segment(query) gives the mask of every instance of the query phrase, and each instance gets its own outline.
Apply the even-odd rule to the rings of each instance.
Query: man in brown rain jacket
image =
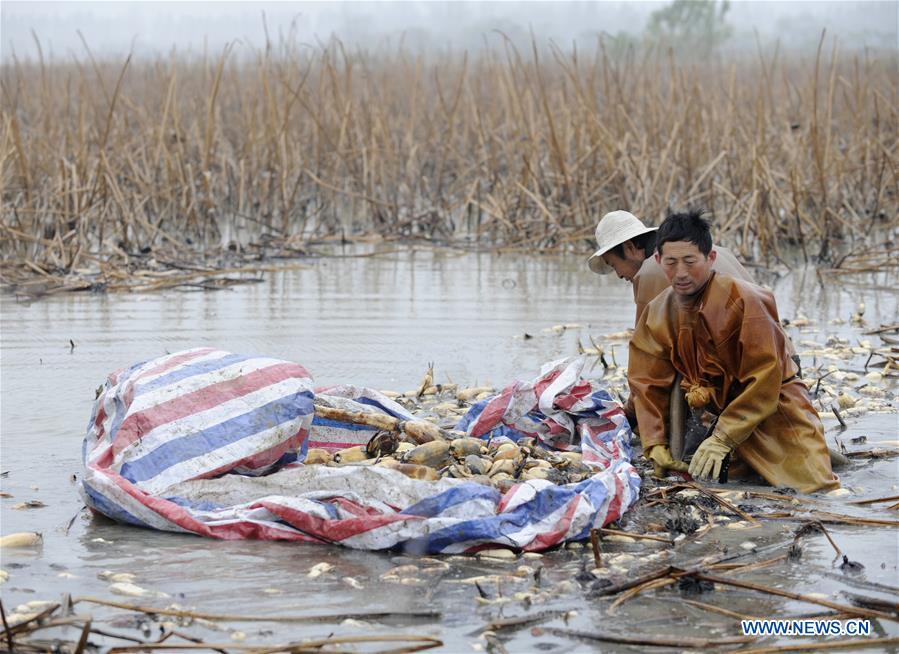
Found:
[[[597,225],[595,232],[598,249],[588,260],[588,267],[597,274],[606,274],[613,271],[621,278],[632,283],[634,300],[636,305],[635,324],[650,301],[671,285],[654,256],[655,250],[656,228],[648,227],[634,215],[626,211],[620,210],[606,213]],[[740,263],[731,251],[721,246],[715,246],[717,256],[713,264],[713,270],[755,284],[753,277]]]
[[[717,478],[728,455],[747,464],[772,485],[790,487],[802,492],[839,488],[838,478],[833,474],[819,416],[812,405],[806,388],[796,376],[797,366],[790,357],[789,341],[781,326],[771,292],[712,270],[716,257],[708,226],[698,212],[669,215],[657,231],[657,260],[670,282],[670,288],[651,301],[639,320],[630,344],[628,375],[645,455],[658,462],[658,449],[668,450],[666,427],[670,389],[677,373],[681,373],[688,403],[693,408],[703,407],[719,415],[711,435],[698,446],[688,470],[696,478]]]
[[[597,274],[606,274],[613,271],[621,278],[632,283],[634,300],[636,305],[635,324],[651,300],[671,285],[655,257],[656,228],[646,226],[636,216],[626,211],[618,210],[606,213],[597,225],[595,232],[598,249],[588,260],[588,267]],[[717,256],[713,264],[713,270],[751,283],[755,281],[729,249],[716,245]],[[666,467],[686,472],[687,466],[679,462],[675,464],[668,449],[657,451],[656,474],[663,475]],[[637,431],[638,424],[631,395],[623,408],[630,424]]]

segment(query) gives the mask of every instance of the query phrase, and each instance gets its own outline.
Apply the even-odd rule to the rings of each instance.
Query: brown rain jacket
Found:
[[[715,429],[738,445],[735,454],[773,485],[790,487],[802,492],[839,488],[839,480],[833,473],[820,419],[803,384],[795,376],[797,368],[789,356],[789,342],[780,324],[772,293],[758,287],[714,272],[702,293],[685,305],[669,288],[651,302],[641,317],[630,344],[628,374],[643,446],[668,443],[666,424],[669,412],[669,392],[677,372],[681,373],[689,404],[720,414]]]

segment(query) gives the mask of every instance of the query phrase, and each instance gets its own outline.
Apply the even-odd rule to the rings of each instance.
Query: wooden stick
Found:
[[[821,511],[810,511],[808,516],[797,516],[791,512],[787,512],[767,514],[759,514],[759,519],[772,520],[805,521],[811,516],[821,523],[834,524],[847,524],[861,526],[880,526],[899,527],[899,521],[893,520],[866,518],[859,518]]]
[[[704,610],[726,616],[738,620],[760,619],[756,616],[750,616],[737,613],[720,607],[689,599],[681,599],[680,601],[688,605]]]
[[[899,500],[899,495],[870,499],[853,501],[848,503],[855,505],[867,505],[879,503],[890,502],[894,501]]]
[[[369,636],[354,636],[336,637],[271,646],[250,645],[230,643],[143,643],[138,645],[114,647],[108,650],[108,654],[114,654],[152,650],[197,650],[220,649],[243,651],[258,654],[274,654],[278,652],[318,652],[323,646],[339,644],[385,642],[416,642],[421,644],[403,651],[419,651],[443,646],[443,641],[437,638],[428,636],[400,635],[373,635]]]
[[[509,618],[503,618],[492,621],[483,627],[482,630],[498,631],[503,630],[513,630],[548,620],[556,618],[570,611],[572,609],[559,609],[555,610],[542,611],[534,614]]]
[[[749,522],[755,525],[759,524],[757,520],[728,501],[695,482],[689,482],[688,486],[698,491],[704,495],[711,498],[725,508]]]
[[[728,645],[741,644],[756,641],[755,637],[735,637],[716,639],[694,638],[689,637],[673,638],[650,636],[639,636],[629,637],[597,632],[590,632],[550,627],[546,627],[541,630],[555,636],[604,642],[651,647],[658,647],[700,649]]]
[[[899,614],[899,602],[892,602],[875,598],[871,598],[844,591],[841,593],[859,606],[877,610],[890,612]]]
[[[621,594],[608,608],[608,615],[614,615],[620,605],[626,601],[634,597],[645,590],[651,590],[668,586],[678,581],[673,578],[662,578],[660,579],[651,580],[630,589]]]
[[[89,617],[85,622],[83,627],[81,633],[79,640],[74,651],[74,654],[82,654],[86,646],[88,638],[91,632],[91,626],[92,622]]]
[[[813,652],[827,650],[850,649],[870,649],[874,651],[886,651],[888,646],[899,644],[899,637],[885,637],[872,639],[858,639],[835,641],[817,641],[813,643],[808,643],[788,645],[779,645],[767,647],[740,650],[741,654],[772,654],[780,652],[809,651]]]
[[[742,581],[700,573],[691,575],[698,579],[746,589],[816,604],[853,615],[870,618],[878,618],[893,621],[899,621],[899,617],[878,611],[854,607],[824,600],[793,592]]]
[[[11,631],[7,622],[5,611],[3,604],[2,599],[0,599],[0,618],[2,618],[2,622],[7,641],[9,652],[14,652],[14,644]]]
[[[599,540],[599,534],[601,530],[595,528],[590,530],[590,538],[592,551],[594,559],[594,564],[596,568],[603,568],[602,555]]]
[[[593,591],[589,594],[593,597],[599,597],[617,594],[618,593],[670,575],[679,570],[671,566],[639,576],[629,581]]]
[[[618,535],[636,539],[639,540],[648,540],[665,543],[671,545],[675,544],[673,540],[667,538],[645,534],[639,534],[618,530],[603,528],[595,530],[602,534],[611,535]]]
[[[143,613],[219,621],[272,622],[339,622],[349,618],[363,620],[377,620],[383,618],[400,617],[438,620],[442,619],[442,613],[433,611],[394,612],[388,611],[333,614],[312,616],[297,616],[283,615],[265,616],[261,615],[253,616],[234,614],[222,614],[198,612],[181,609],[172,609],[142,606],[102,599],[90,596],[83,596],[72,599],[72,605],[84,602]]]
[[[768,567],[786,561],[788,557],[787,553],[770,559],[755,563],[745,564],[720,564],[709,566],[709,570],[732,571],[738,570],[741,572],[751,571]]]

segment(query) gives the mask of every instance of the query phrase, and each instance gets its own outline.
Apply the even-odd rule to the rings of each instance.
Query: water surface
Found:
[[[630,286],[618,279],[590,274],[580,257],[465,254],[449,250],[409,249],[395,252],[339,251],[340,257],[315,259],[282,272],[266,274],[264,282],[216,292],[169,291],[149,294],[105,295],[72,294],[27,304],[8,296],[2,298],[0,468],[10,474],[2,480],[0,533],[34,530],[44,533],[44,546],[36,551],[2,552],[2,567],[11,574],[1,592],[6,608],[31,599],[56,599],[63,593],[111,597],[98,574],[105,570],[133,572],[140,586],[169,593],[170,601],[210,612],[274,614],[376,610],[440,610],[445,616],[441,623],[374,625],[241,625],[252,642],[369,632],[435,634],[447,643],[446,651],[475,651],[479,627],[496,616],[524,614],[523,604],[479,605],[474,587],[452,581],[497,569],[496,564],[454,561],[443,581],[417,586],[388,585],[377,577],[399,561],[394,554],[349,551],[333,547],[262,542],[223,542],[121,526],[83,514],[73,479],[80,474],[80,447],[95,391],[110,371],[168,352],[199,346],[280,357],[304,364],[319,385],[349,383],[402,391],[416,387],[429,361],[435,363],[437,382],[502,385],[516,378],[531,379],[545,361],[577,353],[577,340],[620,331],[633,324]],[[588,601],[572,579],[581,551],[560,550],[542,558],[550,585],[564,582],[554,598],[530,609],[577,608],[567,626],[578,629],[693,635],[735,635],[733,621],[679,604],[677,593],[637,598],[609,617],[606,603]],[[831,334],[860,338],[847,324],[830,324],[831,319],[848,320],[861,301],[871,325],[897,321],[896,281],[874,276],[844,280],[823,278],[811,269],[763,280],[774,286],[782,317],[807,316],[816,321],[795,338],[822,341]],[[897,530],[833,527],[832,532],[842,548],[867,567],[863,578],[897,586]],[[755,577],[802,592],[822,592],[841,602],[845,583],[824,574],[838,573],[824,537],[812,537],[806,558],[808,566]],[[855,463],[842,479],[862,497],[896,494],[899,472],[894,460]],[[865,433],[872,442],[897,440],[897,414],[874,414],[853,420],[845,437]],[[592,651],[597,646],[531,634],[525,628],[506,642],[510,650]],[[782,601],[729,590],[733,610],[781,610]],[[785,540],[795,523],[772,523],[749,535],[761,543]],[[737,548],[747,534],[725,533],[685,548],[692,555],[723,542]],[[306,571],[321,560],[335,564],[335,573],[308,580]],[[13,511],[14,503],[39,499],[46,508]],[[355,577],[365,588],[351,589],[340,578]],[[559,333],[548,329],[557,324],[582,325]],[[642,554],[654,548],[643,545],[620,548]],[[626,360],[625,345],[614,351],[619,364]],[[812,610],[807,604],[789,603],[794,612]],[[207,637],[227,643],[228,631]],[[604,652],[626,648],[603,644]]]

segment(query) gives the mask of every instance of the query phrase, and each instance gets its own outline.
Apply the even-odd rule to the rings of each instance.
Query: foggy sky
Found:
[[[527,40],[530,28],[542,42],[552,39],[565,49],[575,41],[580,48],[596,42],[596,33],[628,33],[638,37],[643,32],[650,14],[667,2],[612,1],[598,2],[103,2],[28,2],[3,0],[0,4],[0,57],[6,62],[12,53],[22,59],[36,56],[32,29],[39,39],[45,58],[68,59],[74,55],[83,58],[85,51],[76,30],[80,30],[95,55],[121,58],[132,49],[138,57],[165,54],[175,47],[181,52],[219,52],[226,43],[238,39],[244,46],[265,47],[263,11],[271,40],[288,34],[293,21],[297,40],[314,44],[335,35],[348,44],[370,47],[399,44],[400,38],[411,49],[443,49],[479,51],[486,36],[496,42],[495,28],[517,40]],[[735,31],[731,44],[755,45],[754,29],[766,40],[780,38],[787,47],[815,47],[823,27],[838,38],[843,49],[864,46],[898,48],[899,1],[860,2],[815,0],[787,2],[733,1],[727,20]]]

